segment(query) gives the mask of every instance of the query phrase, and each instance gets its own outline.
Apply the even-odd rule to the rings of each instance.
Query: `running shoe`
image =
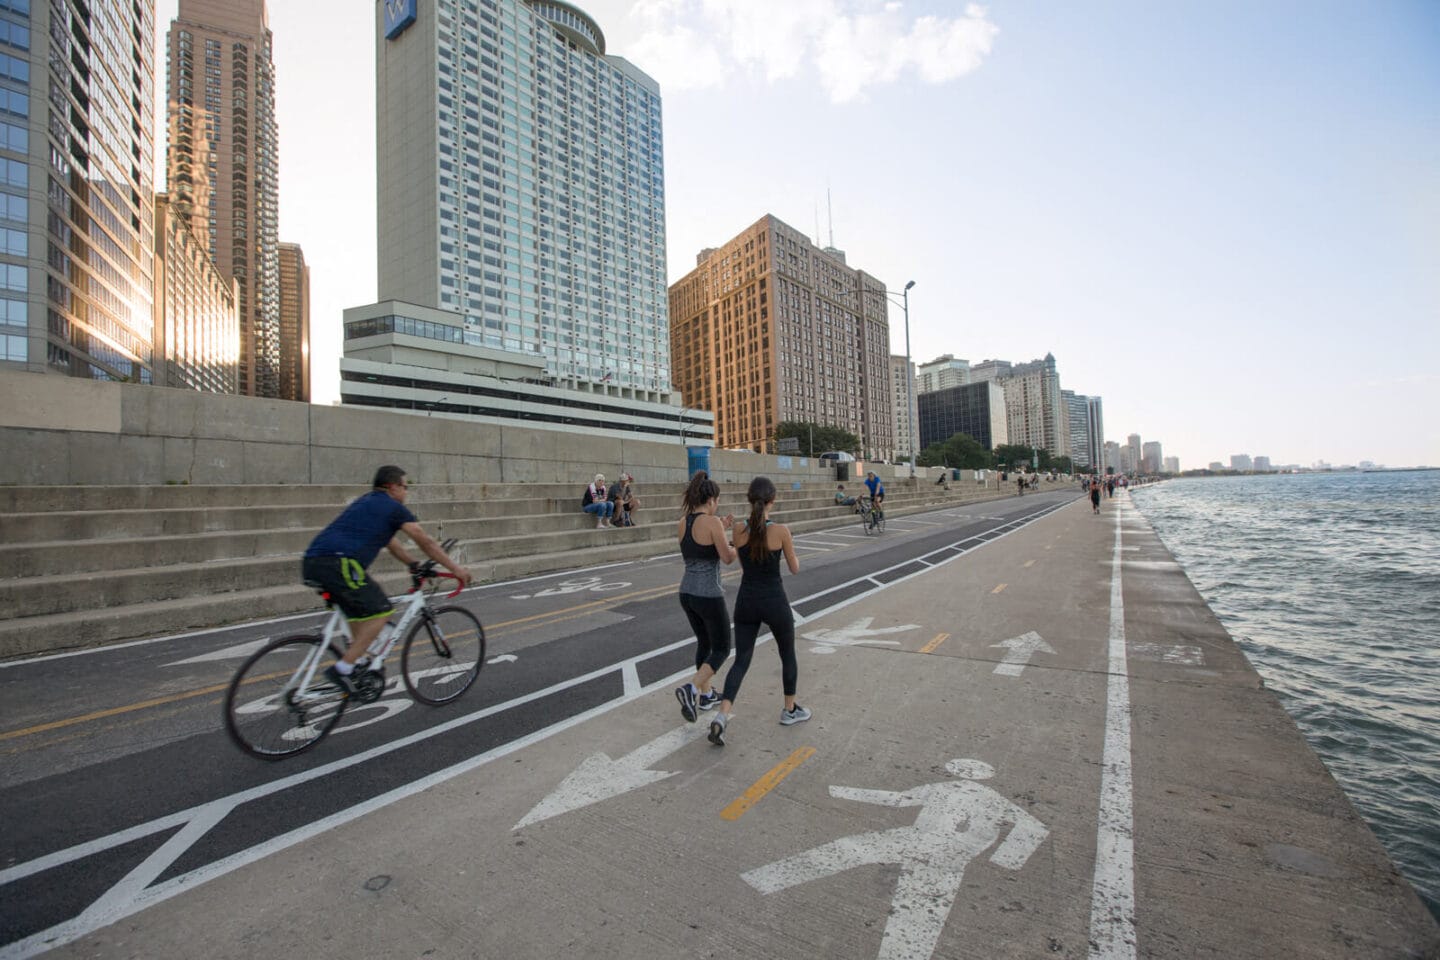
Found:
[[[723,713],[717,713],[711,722],[708,735],[709,740],[712,744],[723,747],[725,744],[725,732],[729,717]]]
[[[780,725],[791,725],[805,721],[811,718],[812,714],[811,710],[797,703],[792,710],[782,710],[780,720]]]
[[[708,711],[717,707],[723,698],[721,691],[712,688],[711,691],[698,693],[697,703],[700,710]]]
[[[682,685],[675,690],[675,695],[680,704],[682,715],[687,722],[695,722],[697,718],[697,702],[696,691],[692,684],[687,683]]]

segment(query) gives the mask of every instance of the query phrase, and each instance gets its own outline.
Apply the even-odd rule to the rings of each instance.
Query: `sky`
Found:
[[[908,351],[917,364],[942,355],[1023,362],[1054,354],[1063,389],[1102,397],[1106,440],[1155,440],[1187,470],[1243,453],[1285,464],[1440,464],[1440,2],[1395,0],[1371,4],[1234,0],[981,5],[931,0],[577,0],[605,31],[608,53],[627,58],[660,82],[664,107],[669,282],[692,270],[698,250],[724,243],[768,212],[847,255],[847,261],[899,291],[911,279]],[[268,0],[278,82],[281,240],[302,244],[311,272],[314,402],[337,399],[341,310],[376,300],[374,4],[351,0]],[[164,67],[164,39],[179,0],[157,0],[157,63]],[[891,351],[908,352],[900,307],[891,310]],[[163,132],[156,154],[163,184]]]

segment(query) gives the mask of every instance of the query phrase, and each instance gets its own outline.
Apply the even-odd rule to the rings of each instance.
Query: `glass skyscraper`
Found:
[[[147,383],[154,380],[153,257],[153,110],[154,0],[0,0],[0,364],[20,369]]]
[[[523,354],[558,382],[617,385],[654,400],[670,393],[661,108],[658,84],[626,60],[606,53],[604,35],[592,18],[568,3],[508,0],[377,0],[378,297],[451,312],[463,317],[465,343]]]
[[[240,324],[239,393],[272,398],[282,397],[282,341],[280,323],[280,254],[278,236],[278,133],[275,115],[275,73],[272,54],[273,42],[264,0],[181,0],[168,37],[169,70],[167,178],[175,216],[185,219],[221,273],[238,281]]]

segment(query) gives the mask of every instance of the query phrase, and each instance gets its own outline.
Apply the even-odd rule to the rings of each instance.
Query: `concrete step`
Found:
[[[54,578],[29,578],[0,585],[0,659],[62,650],[320,610],[314,591],[299,583],[299,554],[168,568],[117,571],[76,578],[77,588],[66,609],[47,608],[35,601],[58,586]],[[480,542],[466,544],[467,564],[479,582],[494,582],[575,567],[657,556],[676,551],[673,517],[632,528],[581,531],[559,541],[561,548],[502,556],[479,554]],[[782,518],[797,534],[849,526],[856,522],[851,514],[834,506],[782,511]],[[949,497],[940,492],[891,502],[886,516],[895,518],[983,499],[977,492],[953,490]],[[373,568],[377,581],[397,591],[405,587],[405,572],[384,553]]]
[[[108,529],[110,537],[27,542],[17,537],[5,537],[0,548],[0,581],[103,571],[194,564],[271,556],[293,556],[301,553],[321,527],[336,512],[330,507],[255,508],[213,510],[101,511],[89,514],[37,513],[23,515],[37,529],[81,531],[103,525],[106,518],[119,518],[124,522]],[[578,509],[524,515],[464,516],[473,502],[433,504],[422,522],[438,538],[454,537],[477,546],[477,556],[510,556],[525,552],[546,552],[565,548],[553,540],[535,539],[550,535],[578,534],[594,528],[594,519]],[[809,491],[800,491],[780,500],[780,513],[807,517],[834,510],[833,498],[808,496]],[[530,499],[513,501],[480,501],[487,512],[511,506],[532,508],[552,501]],[[641,510],[641,526],[664,519],[664,510]],[[159,533],[121,535],[119,530],[143,528],[152,523]],[[904,505],[914,494],[898,492],[890,498],[891,506]],[[249,523],[247,529],[210,528],[211,523]],[[199,525],[208,527],[200,533],[174,533],[173,529]],[[431,514],[463,514],[459,519],[432,519]],[[586,539],[573,544],[577,548],[593,545]]]
[[[280,556],[256,557],[208,563],[87,573],[62,582],[52,577],[28,577],[0,583],[0,658],[218,626],[318,609],[313,591],[301,585],[299,550]],[[481,583],[675,552],[675,518],[663,516],[638,527],[581,530],[529,539],[518,553],[501,554],[495,545],[506,539],[464,541],[465,563]],[[825,504],[780,511],[780,516],[796,533],[850,526],[855,518],[843,508]],[[983,498],[974,491],[938,491],[892,498],[886,516],[896,518]],[[385,553],[372,567],[377,580],[396,591],[405,588],[405,572]]]

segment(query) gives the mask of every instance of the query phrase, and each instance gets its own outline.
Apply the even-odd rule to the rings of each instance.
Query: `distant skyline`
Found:
[[[1154,438],[1188,470],[1244,451],[1283,464],[1440,464],[1440,372],[1440,123],[1440,3],[1398,2],[1362,8],[1337,3],[1028,5],[820,0],[781,4],[756,0],[580,0],[605,31],[608,53],[629,59],[660,82],[664,99],[669,281],[687,274],[699,249],[721,243],[767,212],[846,251],[849,263],[911,293],[910,354],[917,364],[947,353],[970,360],[1028,361],[1054,353],[1064,389],[1103,397],[1108,439]],[[349,0],[270,3],[278,88],[281,239],[302,244],[311,267],[315,401],[336,399],[341,310],[375,300],[374,6]],[[178,0],[157,0],[158,66]],[[164,102],[157,111],[157,182],[163,182]],[[893,352],[906,352],[899,308],[891,312]]]

